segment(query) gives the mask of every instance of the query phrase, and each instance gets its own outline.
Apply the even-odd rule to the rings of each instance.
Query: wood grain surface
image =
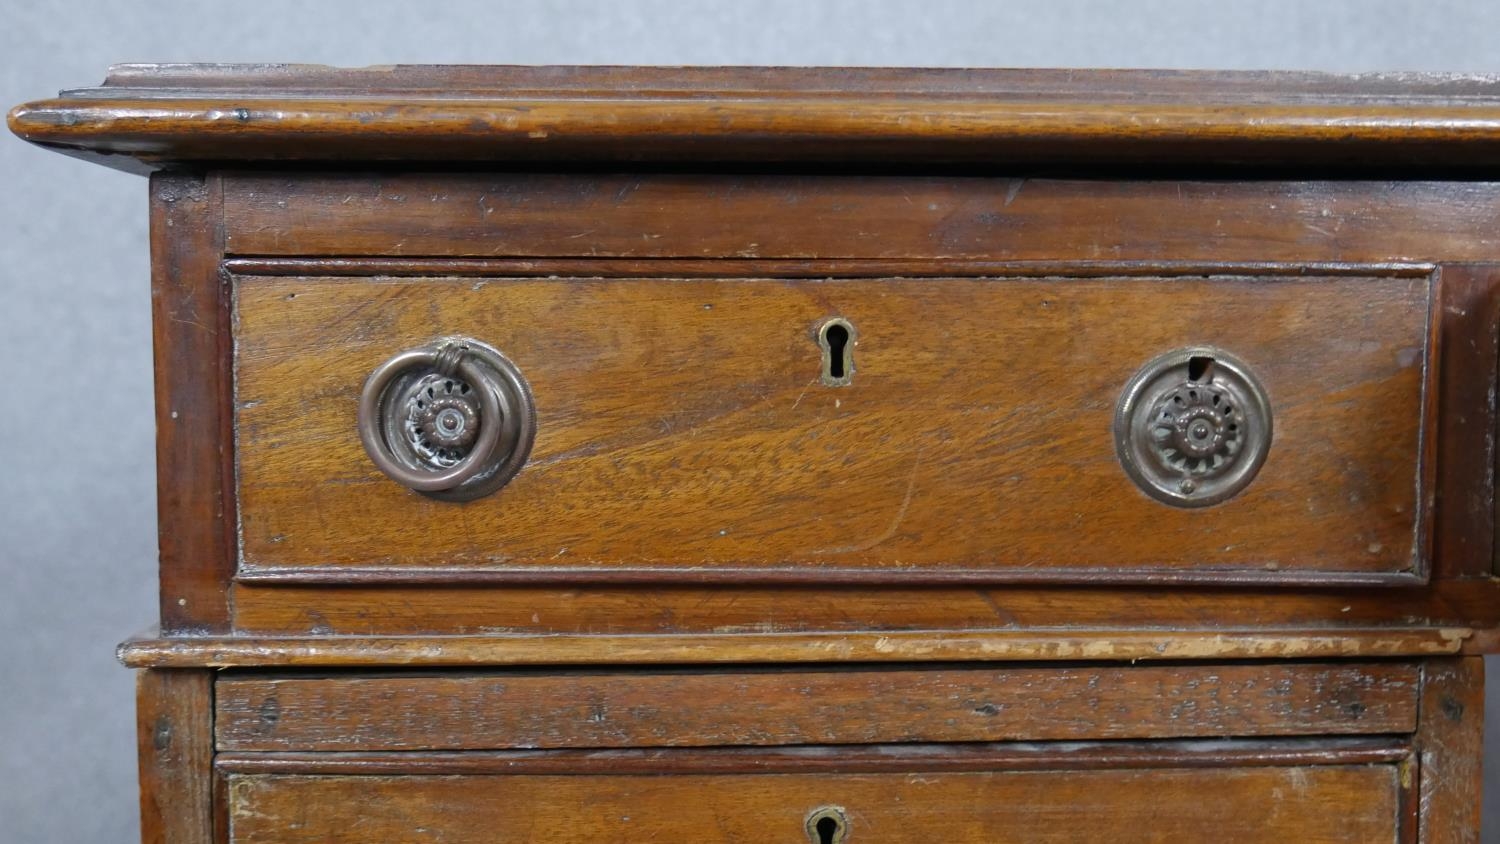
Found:
[[[1480,832],[1484,716],[1484,660],[1478,656],[1430,660],[1424,663],[1419,731],[1414,740],[1419,761],[1420,837],[1421,844],[1476,844],[1481,841]]]
[[[1415,728],[1419,670],[1413,664],[1248,664],[1175,666],[1043,668],[914,668],[883,670],[783,669],[769,671],[556,673],[512,672],[433,675],[390,674],[326,676],[228,674],[217,682],[215,696],[216,747],[222,751],[353,751],[891,743],[1295,735],[1412,732]]]
[[[951,841],[1118,842],[1212,841],[1316,844],[1396,842],[1399,806],[1397,769],[1393,764],[1315,767],[821,775],[775,774],[635,776],[230,776],[231,840],[237,844],[364,844],[371,841],[622,842],[661,840],[728,842],[809,840],[804,824],[819,807],[839,807],[848,819],[848,841],[913,842]]]
[[[982,166],[1166,164],[1188,166],[1354,169],[1472,169],[1495,162],[1493,139],[1500,134],[1500,93],[1493,79],[1472,76],[1401,74],[1351,76],[1140,71],[719,68],[371,68],[352,70],[280,65],[133,66],[118,69],[104,85],[18,106],[8,115],[11,131],[32,142],[128,169],[229,161],[313,161],[336,165],[398,161],[409,164],[501,162],[822,163],[892,166],[963,162]]]
[[[1007,841],[1478,842],[1484,653],[1500,649],[1494,394],[1500,358],[1500,159],[1500,79],[1467,76],[765,68],[504,68],[134,65],[115,68],[104,85],[17,107],[8,124],[23,140],[153,177],[150,188],[161,561],[161,633],[122,645],[121,659],[137,668],[143,841],[159,844],[450,841]],[[471,334],[508,352],[535,388],[541,431],[529,466],[499,495],[457,506],[410,494],[373,470],[355,437],[354,404],[368,371],[396,352],[450,334]],[[1216,346],[1245,361],[1269,390],[1276,430],[1268,462],[1244,494],[1211,509],[1178,511],[1139,494],[1117,464],[1110,422],[1120,387],[1147,359],[1189,344]],[[816,330],[833,316],[854,326],[851,384],[822,384]],[[808,825],[821,809],[847,826],[837,835]]]
[[[151,181],[151,290],[156,409],[156,458],[161,623],[165,631],[189,633],[222,632],[230,626],[229,581],[236,561],[232,433],[230,289],[219,268],[222,246],[220,179],[182,174],[161,174]]]
[[[207,844],[218,840],[215,836],[213,705],[213,672],[205,669],[176,668],[146,670],[137,674],[137,729],[142,843],[147,844]]]
[[[937,259],[1023,262],[1244,264],[1373,263],[1495,260],[1500,251],[1500,185],[1494,182],[1137,179],[1099,180],[962,175],[892,176],[741,174],[322,173],[318,174],[226,173],[224,225],[229,254],[245,256],[340,256],[737,259],[741,260],[886,259],[910,265]]]
[[[644,588],[605,584],[584,589],[563,585],[437,586],[352,585],[339,587],[235,584],[236,631],[255,636],[360,636],[528,634],[611,635],[664,635],[818,633],[836,634],[965,629],[1041,636],[1095,631],[1168,630],[1186,637],[1258,629],[1274,635],[1297,629],[1334,636],[1381,629],[1466,628],[1481,630],[1500,624],[1500,581],[1483,578],[1436,580],[1422,588],[1302,589],[1237,587],[1177,589],[1107,586],[970,588],[896,586],[819,588],[812,585]]]
[[[122,662],[132,667],[185,667],[310,666],[329,667],[406,666],[451,667],[530,665],[637,665],[739,663],[971,661],[1098,661],[1379,658],[1459,654],[1475,631],[1462,628],[1389,628],[1369,629],[1282,629],[1060,630],[1024,631],[978,630],[872,631],[774,634],[746,632],[678,635],[512,635],[360,637],[324,635],[267,637],[251,636],[140,638],[124,642],[117,651]]]
[[[881,745],[524,750],[488,751],[276,752],[219,752],[214,759],[215,770],[222,774],[368,775],[561,774],[864,773],[984,772],[988,771],[1285,767],[1403,763],[1411,761],[1411,742],[1407,736],[1332,737],[1194,740],[950,743],[910,743]]]
[[[287,92],[396,92],[462,98],[480,94],[519,96],[543,91],[592,99],[603,93],[623,98],[652,99],[667,94],[695,94],[707,96],[824,94],[836,99],[855,92],[877,95],[983,95],[1001,98],[1136,102],[1189,99],[1261,103],[1280,101],[1337,104],[1380,103],[1397,99],[1417,103],[1456,103],[1500,96],[1500,83],[1485,75],[1407,72],[1346,74],[1300,71],[1142,70],[1039,68],[983,68],[557,65],[444,65],[400,64],[354,68],[302,63],[121,63],[110,66],[102,86],[65,91],[70,96],[107,99],[129,90],[163,95],[194,90],[231,91],[250,96],[277,96]]]
[[[598,579],[612,575],[685,580],[856,576],[913,582],[946,574],[1000,580],[1144,580],[1154,575],[1278,580],[1415,575],[1424,571],[1426,461],[1420,460],[1429,291],[1427,278],[1299,278],[782,281],[457,279],[397,280],[242,278],[237,281],[237,419],[243,578],[286,569],[322,570],[328,580],[355,579],[346,569],[441,580],[444,570]],[[389,355],[451,333],[475,336],[507,352],[531,382],[538,409],[538,437],[528,465],[501,493],[463,506],[432,501],[403,489],[373,468],[354,434],[354,406],[366,374]],[[1165,506],[1144,496],[1120,470],[1111,432],[1115,398],[1135,370],[1162,353],[1189,345],[1221,346],[1248,363],[1270,393],[1276,433],[1267,463],[1247,490],[1225,504],[1196,511]],[[839,389],[821,385],[817,326],[832,315],[848,319],[857,330],[852,384]]]
[[[1500,376],[1500,287],[1500,264],[1446,264],[1442,268],[1439,344],[1440,405],[1436,421],[1435,436],[1437,474],[1434,537],[1434,574],[1439,577],[1473,577],[1490,575],[1495,569],[1496,502],[1493,481],[1496,463],[1494,386]]]

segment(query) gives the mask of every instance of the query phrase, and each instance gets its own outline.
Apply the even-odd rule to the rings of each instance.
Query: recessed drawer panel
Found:
[[[230,840],[239,844],[438,841],[451,842],[789,842],[856,844],[863,842],[1231,842],[1372,844],[1397,841],[1400,798],[1398,766],[1388,764],[1273,767],[837,774],[597,775],[318,776],[240,775],[229,778]]]
[[[1431,463],[1423,453],[1430,357],[1429,277],[1339,277],[822,280],[237,278],[236,283],[236,417],[242,578],[406,580],[566,579],[1138,582],[1142,581],[1407,583],[1425,576]],[[438,473],[484,443],[486,418],[505,418],[490,444],[524,438],[494,483],[462,502],[383,474],[360,439],[361,388],[393,355],[399,357],[365,432]],[[445,337],[491,346],[514,368],[503,388],[465,383],[488,374],[450,347],[445,378],[435,378]]]

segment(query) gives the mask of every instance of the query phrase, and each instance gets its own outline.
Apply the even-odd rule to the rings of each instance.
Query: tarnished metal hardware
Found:
[[[399,353],[375,369],[365,381],[358,409],[358,431],[367,455],[384,474],[406,487],[435,498],[453,501],[471,500],[495,492],[515,475],[528,457],[535,435],[535,411],[529,387],[517,368],[497,350],[472,338],[451,337]]]
[[[1266,391],[1244,363],[1219,348],[1197,347],[1175,350],[1148,363],[1127,384],[1119,400],[1113,425],[1118,456],[1127,474],[1148,496],[1178,507],[1202,507],[1220,503],[1239,493],[1251,482],[1263,464],[1272,442],[1272,412]]]
[[[848,841],[849,825],[846,814],[842,808],[835,806],[823,806],[811,812],[806,819],[805,826],[811,844],[843,844]]]
[[[849,321],[840,317],[833,317],[823,322],[817,329],[816,338],[822,353],[820,381],[827,386],[848,386],[852,381],[854,366],[853,352],[857,337],[854,327]]]

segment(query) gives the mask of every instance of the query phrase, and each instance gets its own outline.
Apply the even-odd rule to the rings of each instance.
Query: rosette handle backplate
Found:
[[[372,462],[388,477],[413,490],[441,500],[465,501],[493,493],[514,477],[528,457],[535,436],[535,410],[529,386],[515,365],[496,349],[469,337],[450,337],[398,353],[371,372],[364,385],[358,408],[358,430],[363,445]]]
[[[1147,494],[1165,504],[1182,507],[1203,507],[1224,502],[1247,488],[1264,463],[1272,441],[1272,411],[1266,391],[1247,365],[1224,350],[1207,347],[1192,347],[1172,351],[1148,363],[1132,377],[1121,394],[1113,422],[1117,454],[1128,476]]]

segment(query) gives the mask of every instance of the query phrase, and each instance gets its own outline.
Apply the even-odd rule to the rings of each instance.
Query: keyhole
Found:
[[[1214,358],[1206,356],[1191,356],[1188,361],[1188,380],[1192,382],[1200,382],[1211,379],[1214,362]]]
[[[848,839],[848,823],[843,810],[835,806],[824,806],[810,814],[806,823],[809,840],[814,844],[845,844]]]
[[[851,383],[854,366],[853,361],[853,347],[855,343],[855,333],[853,327],[848,321],[841,318],[834,318],[825,321],[819,329],[817,338],[822,351],[822,371],[820,380],[827,386],[843,386]]]

